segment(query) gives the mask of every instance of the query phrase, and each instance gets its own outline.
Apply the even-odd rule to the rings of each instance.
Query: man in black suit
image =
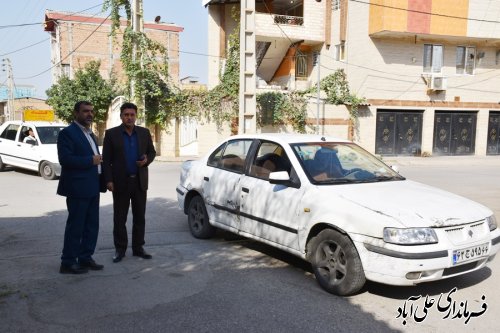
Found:
[[[120,116],[122,124],[106,131],[104,140],[103,153],[103,166],[107,189],[113,192],[114,225],[113,230],[115,253],[113,259],[115,263],[121,261],[125,255],[128,241],[126,223],[130,202],[132,205],[133,222],[132,231],[132,247],[133,255],[146,259],[152,259],[151,255],[146,252],[143,247],[145,243],[145,217],[148,183],[148,165],[152,163],[156,155],[149,129],[135,125],[137,114],[137,106],[132,103],[124,103],[120,109]]]
[[[99,175],[101,171],[101,165],[102,160],[95,137],[90,128],[94,113],[92,103],[85,101],[75,103],[74,110],[75,121],[59,133],[57,142],[58,156],[61,167],[61,173],[57,191],[59,195],[66,196],[66,201],[68,213],[64,238],[64,244],[61,259],[60,273],[67,274],[77,274],[86,273],[90,270],[102,270],[103,266],[96,263],[92,258],[97,242],[99,226],[99,210],[100,188]]]

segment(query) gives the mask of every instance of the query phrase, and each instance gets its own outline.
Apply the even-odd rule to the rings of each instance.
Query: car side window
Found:
[[[285,171],[291,176],[291,171],[292,167],[288,157],[285,152],[283,148],[279,145],[275,143],[271,142],[262,142],[258,149],[256,156],[254,160],[251,165],[249,175],[255,177],[263,179],[268,180],[270,172]]]
[[[227,143],[224,143],[215,150],[210,156],[207,162],[207,165],[215,167],[219,167],[222,154]]]
[[[245,166],[245,161],[249,150],[252,144],[252,140],[248,139],[243,139],[239,140],[234,140],[230,141],[225,144],[220,146],[209,158],[207,164],[211,166],[239,173],[243,173]]]
[[[18,130],[20,126],[15,124],[9,124],[0,135],[0,138],[4,138],[5,139],[14,141],[16,137],[17,133]]]

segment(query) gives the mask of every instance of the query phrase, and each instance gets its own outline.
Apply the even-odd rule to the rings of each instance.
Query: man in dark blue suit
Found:
[[[99,226],[100,172],[102,160],[95,137],[90,129],[94,113],[92,103],[85,101],[75,103],[74,110],[75,121],[59,133],[57,145],[59,161],[61,165],[61,173],[57,191],[59,195],[66,196],[66,201],[68,213],[64,238],[64,244],[61,259],[60,274],[79,274],[86,273],[90,270],[102,270],[103,266],[96,263],[92,257],[94,253],[97,241]]]

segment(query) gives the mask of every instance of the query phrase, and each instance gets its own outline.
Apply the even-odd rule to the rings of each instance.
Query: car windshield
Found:
[[[331,184],[362,183],[386,181],[403,180],[406,179],[371,154],[357,145],[350,143],[321,142],[319,143],[300,143],[291,145],[301,164],[304,171],[312,183],[320,185]]]
[[[42,144],[56,144],[59,132],[64,128],[63,126],[59,127],[52,126],[49,126],[45,127],[36,127],[39,139]]]

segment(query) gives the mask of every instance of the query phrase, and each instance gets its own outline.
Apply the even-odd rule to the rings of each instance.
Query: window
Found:
[[[295,76],[298,77],[307,77],[307,55],[304,54],[298,50],[295,59]]]
[[[245,165],[245,160],[253,140],[247,140],[236,140],[230,141],[222,145],[214,151],[208,160],[207,164],[211,166],[220,168],[239,173],[243,173]]]
[[[426,73],[441,73],[442,68],[443,64],[443,46],[441,45],[428,44],[424,44],[423,65],[424,66],[423,71]]]
[[[286,171],[290,176],[291,172],[291,164],[283,148],[279,145],[275,143],[271,142],[263,142],[259,148],[255,159],[251,165],[249,175],[255,177],[263,179],[268,180],[270,172]]]
[[[332,3],[332,10],[335,11],[340,9],[340,0],[333,0]]]
[[[37,127],[37,130],[39,138],[41,143],[46,144],[56,144],[57,142],[58,136],[60,132],[65,128],[63,127],[57,127],[51,126],[49,127]]]
[[[474,73],[475,65],[476,51],[475,47],[458,46],[456,52],[456,74],[464,74],[473,75]]]
[[[65,76],[69,78],[70,78],[70,65],[68,64],[61,64],[61,76]]]
[[[17,133],[18,130],[20,126],[15,124],[10,124],[10,125],[6,127],[4,131],[0,134],[0,138],[3,138],[9,140],[15,140]]]
[[[346,60],[345,59],[345,42],[341,42],[341,43],[336,45],[335,48],[335,60],[340,61]]]

